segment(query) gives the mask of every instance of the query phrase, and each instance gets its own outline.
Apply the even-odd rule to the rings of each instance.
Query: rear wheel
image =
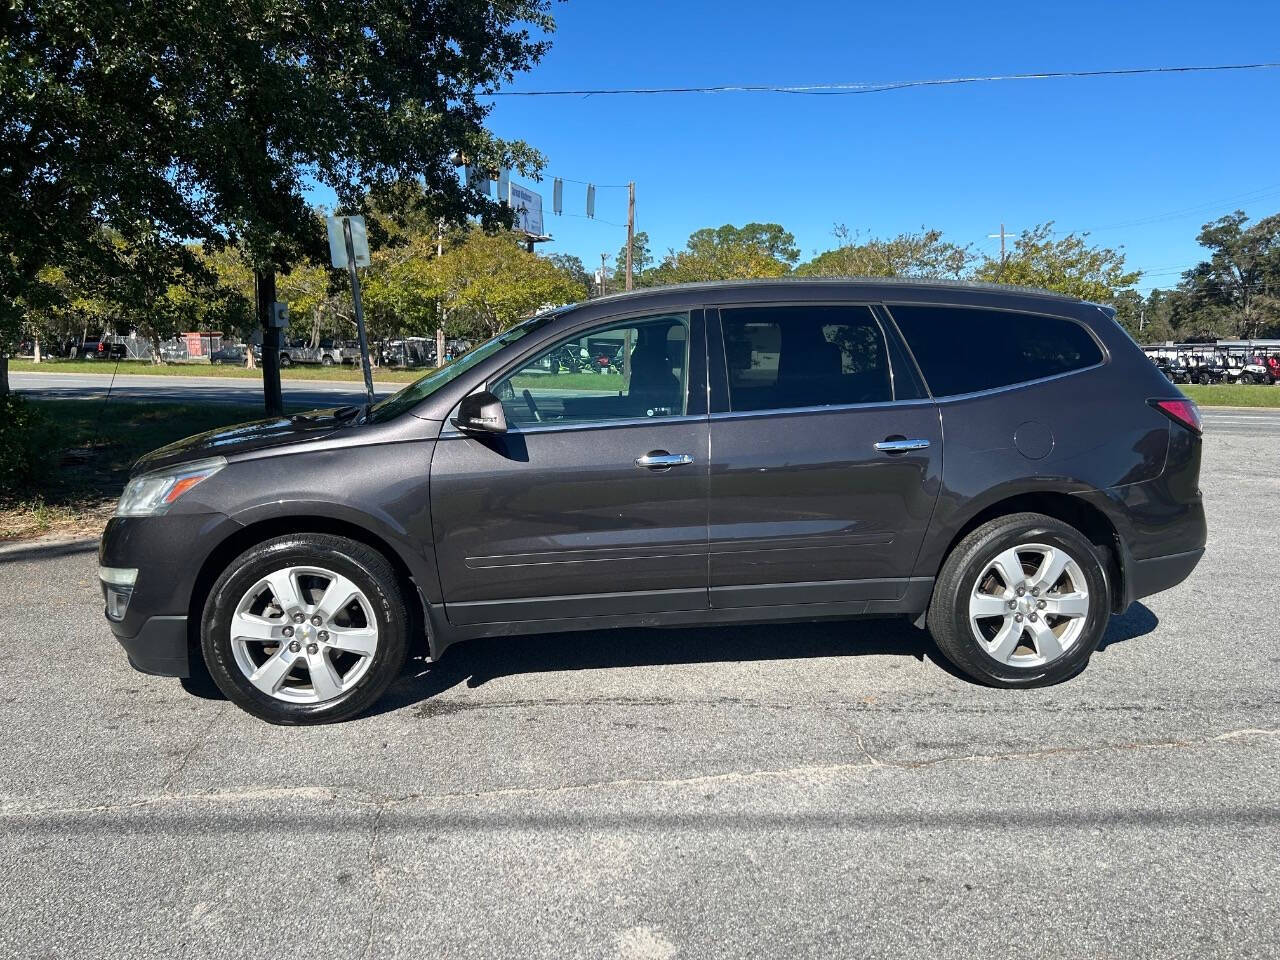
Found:
[[[1068,678],[1081,671],[1098,645],[1109,619],[1110,604],[1106,577],[1097,548],[1074,527],[1042,514],[1023,513],[997,518],[975,529],[954,548],[942,567],[928,615],[928,626],[942,653],[960,670],[977,681],[993,686],[1024,687],[1048,685]]]
[[[283,353],[279,355],[279,366],[285,368],[290,367],[292,362],[291,357],[287,354]]]
[[[225,695],[243,709],[269,722],[280,724],[310,724],[347,719],[372,706],[399,673],[406,659],[408,615],[394,571],[383,555],[361,543],[329,535],[303,534],[274,538],[248,550],[233,561],[216,582],[206,602],[202,624],[202,650],[212,678]]]
[[[332,355],[323,355],[321,362],[323,366],[334,366],[334,361]]]

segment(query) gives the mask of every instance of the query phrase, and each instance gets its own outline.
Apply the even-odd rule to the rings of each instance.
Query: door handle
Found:
[[[665,451],[657,450],[638,457],[634,461],[636,466],[653,470],[667,470],[674,466],[687,465],[694,462],[694,458],[687,454],[671,454]]]
[[[930,446],[930,441],[926,439],[913,439],[894,437],[875,443],[874,447],[878,452],[895,453],[925,449]]]

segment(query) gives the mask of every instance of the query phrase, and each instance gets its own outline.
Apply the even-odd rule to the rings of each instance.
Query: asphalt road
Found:
[[[941,667],[925,635],[897,622],[606,633],[458,645],[438,665],[415,664],[377,714],[332,728],[276,729],[176,682],[132,673],[100,619],[94,554],[61,547],[0,557],[0,956],[174,957],[764,957],[1273,957],[1280,954],[1280,676],[1274,575],[1280,563],[1280,447],[1227,427],[1210,429],[1204,479],[1212,532],[1209,553],[1191,580],[1116,619],[1085,674],[1053,689],[1013,692],[976,688]]]
[[[172,403],[218,403],[251,405],[262,402],[262,383],[256,379],[206,376],[182,376],[122,374],[113,378],[110,374],[33,373],[10,372],[10,384],[15,391],[49,399],[85,399],[106,398],[110,388],[110,397],[117,400]],[[282,392],[286,404],[308,407],[334,406],[359,400],[364,394],[363,381],[316,381],[283,379]],[[396,392],[406,384],[400,383],[375,384],[375,394],[380,396]]]

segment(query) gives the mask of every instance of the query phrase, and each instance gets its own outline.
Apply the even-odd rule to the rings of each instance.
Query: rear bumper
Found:
[[[186,616],[154,616],[145,620],[139,632],[133,636],[114,635],[125,651],[132,668],[148,674],[170,677],[186,677],[191,674],[188,653],[188,622]]]
[[[1204,547],[1184,552],[1141,560],[1131,560],[1125,573],[1126,605],[1134,601],[1171,588],[1188,578],[1204,554]]]

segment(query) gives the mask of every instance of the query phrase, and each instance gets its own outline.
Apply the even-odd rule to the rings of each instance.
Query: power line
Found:
[[[748,93],[775,93],[813,95],[856,95],[916,88],[1027,80],[1068,79],[1259,70],[1280,68],[1280,61],[1238,64],[1190,65],[1063,71],[1049,71],[1026,73],[910,80],[878,83],[827,83],[792,85],[719,85],[701,86],[490,91],[487,95],[497,97],[536,97]]]

